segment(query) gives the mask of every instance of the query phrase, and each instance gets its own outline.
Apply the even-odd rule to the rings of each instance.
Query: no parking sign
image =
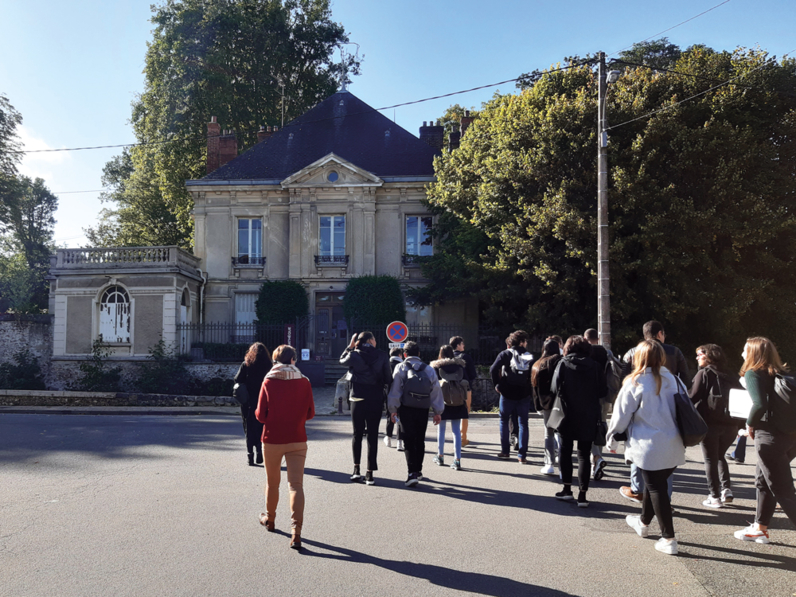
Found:
[[[387,326],[386,332],[387,336],[390,341],[390,348],[403,348],[403,344],[408,336],[408,328],[405,323],[398,321],[394,321]]]

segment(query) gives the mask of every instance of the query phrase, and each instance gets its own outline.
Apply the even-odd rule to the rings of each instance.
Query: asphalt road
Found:
[[[655,552],[656,522],[648,539],[641,539],[625,524],[624,517],[640,508],[620,497],[617,488],[628,481],[620,456],[611,456],[607,476],[590,491],[591,508],[583,509],[552,499],[557,479],[539,475],[542,439],[541,420],[532,421],[531,466],[497,459],[497,419],[483,418],[470,422],[472,445],[465,450],[462,472],[431,464],[433,426],[429,432],[425,471],[428,480],[415,489],[405,489],[405,456],[381,445],[376,486],[351,484],[350,422],[342,417],[319,417],[308,425],[310,443],[305,480],[306,504],[303,554],[289,549],[289,515],[285,480],[274,534],[267,533],[256,520],[263,507],[264,469],[247,465],[239,418],[217,413],[189,416],[143,416],[124,413],[115,416],[0,414],[0,596],[253,595],[495,595],[668,596],[741,595],[793,597],[796,593],[796,530],[779,511],[774,519],[771,545],[741,543],[731,535],[754,517],[753,449],[744,465],[732,464],[736,500],[732,507],[717,511],[701,507],[706,491],[699,449],[689,449],[689,463],[676,473],[674,503],[680,515],[674,519],[681,552],[676,558]]]

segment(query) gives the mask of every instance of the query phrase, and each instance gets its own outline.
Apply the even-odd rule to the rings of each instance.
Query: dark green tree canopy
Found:
[[[297,318],[307,317],[309,310],[309,301],[306,289],[299,282],[291,280],[281,281],[268,281],[263,283],[255,306],[258,324],[278,324],[295,323]]]
[[[14,108],[4,94],[0,93],[0,177],[5,176],[14,176],[17,172],[16,168],[21,160],[21,154],[19,153],[21,146],[15,129],[22,123],[22,117]]]
[[[343,301],[344,313],[346,319],[365,324],[386,324],[398,320],[403,321],[406,315],[405,304],[400,284],[397,278],[388,275],[374,276],[367,275],[351,279],[348,283]]]
[[[794,177],[796,165],[796,63],[793,59],[774,60],[758,49],[718,53],[699,45],[681,53],[672,70],[694,76],[630,67],[608,91],[608,112],[610,120],[609,185],[612,321],[615,345],[623,349],[638,340],[643,322],[654,318],[663,322],[672,341],[687,349],[708,341],[723,344],[731,354],[748,335],[762,334],[788,341],[796,331],[796,306],[790,298],[796,289]],[[596,77],[590,65],[545,75],[521,94],[501,97],[488,104],[462,140],[460,149],[440,157],[436,163],[437,182],[429,187],[429,204],[459,221],[441,241],[440,250],[422,269],[433,285],[416,299],[429,302],[447,292],[479,295],[487,318],[510,318],[538,333],[577,333],[596,324]],[[678,104],[724,81],[740,76],[738,81]],[[470,247],[463,239],[477,232],[483,235]]]
[[[139,145],[108,164],[104,174],[112,189],[103,198],[116,206],[106,211],[100,224],[89,236],[92,242],[103,245],[166,244],[191,245],[192,225],[189,213],[194,205],[184,186],[186,180],[200,178],[206,174],[206,125],[214,115],[223,128],[235,130],[240,150],[253,146],[260,125],[281,125],[282,82],[286,123],[335,91],[342,80],[359,72],[359,57],[346,54],[341,60],[336,51],[349,41],[343,26],[332,20],[329,0],[168,0],[153,8],[154,32],[145,57],[145,91],[133,102],[132,123]]]

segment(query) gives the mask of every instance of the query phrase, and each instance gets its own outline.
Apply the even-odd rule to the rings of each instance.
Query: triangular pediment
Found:
[[[331,187],[382,187],[383,181],[377,176],[330,152],[325,156],[285,179],[281,183],[282,188]]]

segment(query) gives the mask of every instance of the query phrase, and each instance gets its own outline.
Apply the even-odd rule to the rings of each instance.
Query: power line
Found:
[[[776,59],[771,59],[765,61],[757,67],[703,91],[665,107],[655,110],[643,115],[607,128],[604,130],[609,131],[634,122],[647,118],[656,114],[673,108],[677,106],[701,96],[741,78],[746,76],[771,64]],[[796,50],[796,49],[787,53],[789,54]]]
[[[96,146],[19,151],[8,153],[26,154],[52,152],[79,151],[101,149],[111,149],[144,146],[160,145],[168,143],[191,141],[202,139],[206,139],[206,135],[198,135],[191,137],[183,137],[175,139],[137,143]],[[373,111],[383,111],[463,94],[518,81],[527,78],[526,74],[511,79],[444,94],[373,109],[366,111],[350,113],[346,116],[355,116]],[[546,71],[541,74],[550,74],[566,70],[594,62],[590,59]],[[282,129],[292,126],[297,126],[334,119],[334,117],[314,120],[305,120],[298,123],[292,121],[285,125]],[[239,131],[243,134],[257,132],[258,128]]]
[[[643,43],[674,29],[710,12],[729,2],[731,0],[725,0],[711,8],[700,13],[690,18],[664,30],[636,43],[606,55],[606,57],[616,54],[633,47],[635,45]]]

